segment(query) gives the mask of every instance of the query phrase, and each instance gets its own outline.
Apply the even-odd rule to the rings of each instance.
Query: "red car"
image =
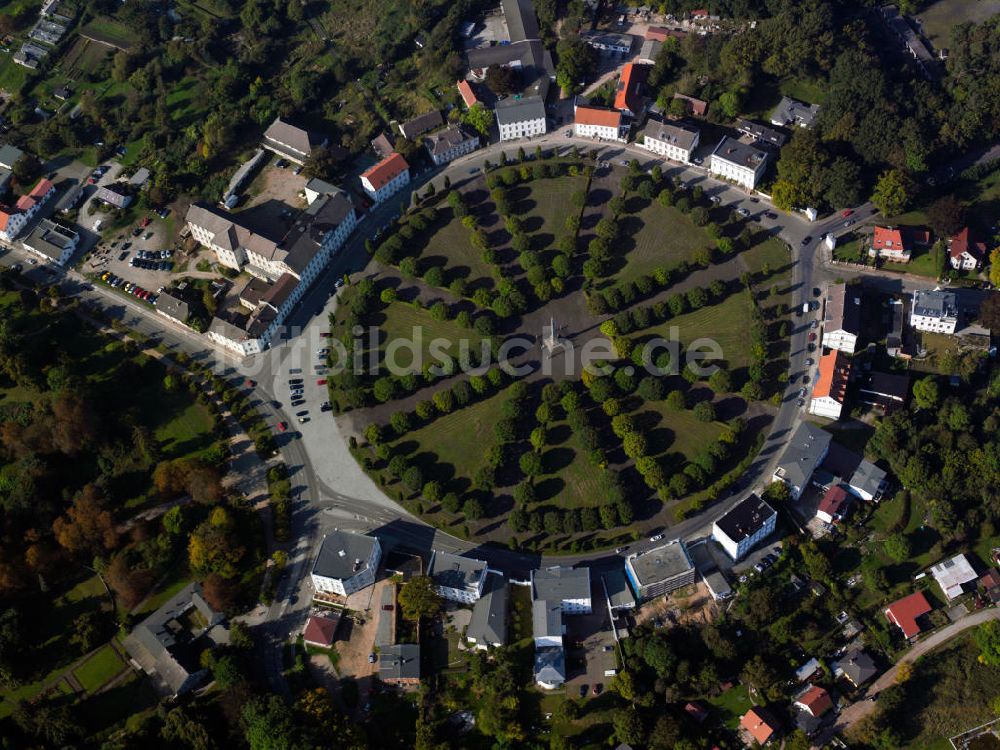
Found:
[[[145,216],[142,220],[139,225],[142,228],[144,228],[149,225],[149,224],[151,220],[149,216]]]
[[[315,383],[320,386],[326,385],[327,381],[326,379],[318,379]]]
[[[277,427],[280,432],[282,432],[286,431],[287,427],[287,423],[283,421],[279,422],[278,421]]]
[[[251,379],[246,379],[244,384],[246,388],[251,388],[255,387],[256,383]]]
[[[811,342],[815,341],[817,337],[815,332],[810,332],[808,335],[808,341]]]
[[[841,218],[846,218],[852,215],[854,210],[850,209],[845,209],[841,214]]]

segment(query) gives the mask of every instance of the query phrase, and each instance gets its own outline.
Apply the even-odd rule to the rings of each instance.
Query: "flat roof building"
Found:
[[[547,600],[560,603],[567,614],[582,613],[590,613],[592,609],[591,602],[591,588],[590,569],[586,567],[577,567],[553,566],[531,572],[533,600]]]
[[[626,558],[625,565],[626,573],[638,599],[646,600],[667,594],[676,589],[694,583],[695,579],[695,568],[682,540],[676,539],[663,545],[641,553],[633,553]]]
[[[42,219],[22,241],[22,246],[26,249],[47,261],[51,261],[60,266],[64,266],[69,262],[77,247],[80,239],[77,233],[50,220]]]
[[[440,595],[445,598],[460,603],[474,603],[482,596],[487,574],[487,562],[446,552],[434,550],[428,568],[428,575],[433,581]]]
[[[751,493],[715,521],[712,528],[712,538],[717,541],[734,561],[740,560],[755,546],[773,532],[776,526],[776,512],[756,494]]]

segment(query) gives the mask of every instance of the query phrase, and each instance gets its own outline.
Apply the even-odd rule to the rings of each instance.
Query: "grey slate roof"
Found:
[[[128,205],[131,201],[132,197],[118,188],[114,185],[100,186],[95,194],[95,198],[118,208],[122,208]]]
[[[156,302],[157,311],[182,322],[186,321],[189,315],[189,307],[188,303],[168,290],[164,290],[159,296]]]
[[[466,631],[467,638],[475,640],[477,644],[506,644],[508,597],[508,588],[503,576],[491,572],[487,577],[482,595],[474,606],[471,619]]]
[[[856,686],[863,685],[875,677],[878,673],[875,663],[869,655],[861,648],[852,648],[838,662],[833,665],[835,673],[838,669]]]
[[[804,488],[815,470],[828,450],[833,436],[828,432],[807,422],[801,422],[786,447],[777,465],[777,470],[782,472],[783,478],[793,486]]]
[[[0,149],[0,166],[11,170],[23,156],[23,152],[16,147],[10,144],[4,144]]]
[[[778,147],[783,146],[788,141],[788,136],[784,133],[766,125],[745,119],[738,119],[738,130],[760,142]]]
[[[271,124],[264,133],[264,139],[273,147],[295,158],[302,158],[311,154],[312,149],[320,146],[325,140],[322,136],[312,133],[305,129],[293,125],[278,117]],[[289,153],[285,146],[290,147],[293,151]]]
[[[420,679],[420,647],[416,644],[398,644],[382,648],[379,655],[379,676],[381,680],[386,681],[405,679]]]
[[[557,637],[561,638],[563,634],[562,627],[562,608],[559,600],[535,600],[532,604],[532,622],[533,638]]]
[[[950,317],[957,317],[958,308],[956,295],[953,291],[945,290],[918,290],[913,293],[913,314],[920,316],[939,318]]]
[[[887,476],[886,472],[870,461],[864,459],[860,463],[848,482],[850,486],[863,490],[868,494],[873,495],[877,494],[881,484],[885,481]]]
[[[766,160],[766,154],[758,148],[750,144],[746,144],[725,135],[720,141],[713,152],[713,156],[718,156],[729,162],[748,168],[756,170],[760,164]]]
[[[413,140],[427,132],[443,125],[444,121],[439,110],[432,110],[432,111],[416,117],[404,123],[400,124],[399,128],[402,135],[408,139]]]
[[[737,543],[746,538],[751,536],[766,523],[765,522],[776,513],[768,504],[755,494],[751,494],[714,522],[730,539]]]
[[[434,550],[431,559],[428,569],[428,576],[432,578],[435,585],[458,589],[472,589],[477,587],[483,572],[487,567],[487,562],[446,552]]]
[[[559,683],[564,682],[566,677],[565,653],[562,647],[554,647],[535,650],[534,659],[534,674],[536,681],[548,683]]]
[[[860,288],[856,285],[836,284],[830,286],[826,300],[825,319],[826,323],[825,330],[830,331],[842,330],[855,335],[860,334],[862,295]]]
[[[654,120],[649,120],[643,133],[646,138],[650,138],[677,146],[686,150],[692,149],[698,137],[698,131],[692,127],[661,122]]]
[[[433,157],[434,156],[445,153],[451,149],[460,145],[472,139],[473,138],[460,127],[453,126],[428,136],[425,140],[426,147]]]
[[[638,58],[641,61],[647,61],[654,62],[658,56],[662,47],[662,42],[654,39],[646,39],[642,44]]]
[[[507,25],[511,43],[527,40],[539,39],[539,29],[534,9],[531,0],[501,0],[501,6]]]
[[[804,103],[786,96],[783,96],[777,107],[773,111],[771,115],[771,123],[778,126],[796,126],[809,128],[813,125],[820,109],[819,105]]]
[[[540,600],[550,600],[556,602],[575,599],[589,599],[591,595],[590,578],[590,569],[586,567],[577,568],[562,566],[555,566],[532,571],[532,579],[533,599]]]
[[[366,568],[374,547],[379,541],[373,537],[338,530],[329,533],[324,538],[312,572],[323,577],[342,580],[349,579]],[[360,566],[355,562],[359,560]]]
[[[29,246],[49,258],[58,262],[65,248],[78,239],[77,233],[69,229],[44,218],[22,241],[22,244]]]
[[[498,103],[495,109],[496,117],[499,124],[504,125],[531,120],[544,119],[546,115],[544,101],[540,97],[530,96],[519,99],[509,98]]]
[[[602,573],[601,576],[604,589],[612,609],[626,608],[631,609],[636,607],[635,597],[628,585],[624,571],[620,567],[616,569]]]

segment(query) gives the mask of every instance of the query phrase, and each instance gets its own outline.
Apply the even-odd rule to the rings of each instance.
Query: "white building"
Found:
[[[262,143],[263,147],[289,160],[301,165],[311,156],[314,150],[324,147],[328,144],[328,140],[325,136],[314,133],[286,122],[279,117],[275,119],[264,133]]]
[[[360,179],[363,189],[372,201],[377,204],[403,189],[410,181],[409,165],[401,155],[394,152],[361,174]]]
[[[775,530],[777,516],[775,511],[755,494],[751,494],[714,522],[712,529],[712,538],[719,543],[730,557],[737,562]]]
[[[381,556],[381,547],[378,538],[337,530],[325,536],[320,546],[320,550],[311,572],[312,583],[316,592],[332,594],[345,597],[374,584]]]
[[[585,106],[574,105],[574,132],[577,137],[586,138],[597,138],[612,141],[624,141],[622,130],[622,113],[616,110]],[[624,132],[627,133],[627,126]]]
[[[632,553],[626,558],[625,567],[627,577],[638,599],[645,601],[669,593],[679,588],[694,583],[696,574],[695,567],[682,539],[675,539],[663,545],[641,553]]]
[[[544,599],[559,603],[566,614],[589,614],[592,610],[590,570],[585,567],[576,568],[560,566],[555,566],[532,571],[531,575],[533,599],[538,600]]]
[[[543,98],[537,96],[529,96],[518,99],[511,97],[497,103],[495,113],[499,129],[500,141],[506,141],[545,134],[547,130],[545,106]]]
[[[952,291],[935,289],[933,290],[918,290],[913,293],[913,301],[911,309],[910,323],[916,330],[936,333],[953,334],[958,326],[958,310],[956,294]]]
[[[50,199],[55,193],[55,188],[52,182],[44,178],[39,180],[29,193],[18,198],[13,207],[0,205],[0,240],[11,242],[18,236],[30,220],[36,215],[44,203]]]
[[[847,393],[851,372],[851,361],[841,352],[837,350],[831,350],[820,358],[817,377],[814,386],[808,410],[810,414],[831,419],[839,419],[845,406]]]
[[[478,136],[467,132],[463,128],[456,126],[451,126],[424,139],[425,146],[435,165],[440,166],[469,153],[478,148],[480,141]]]
[[[691,157],[699,142],[700,134],[698,130],[689,126],[666,123],[650,120],[644,131],[641,145],[652,152],[671,160],[686,164],[690,163]]]
[[[765,171],[768,157],[766,152],[752,145],[743,143],[727,136],[722,138],[711,156],[709,168],[711,172],[717,176],[735,183],[749,190],[753,190]]]
[[[51,261],[60,266],[64,266],[69,262],[79,243],[79,236],[76,232],[55,223],[47,219],[43,219],[22,241],[22,247],[47,261]]]
[[[433,550],[427,573],[434,583],[438,592],[443,598],[460,603],[473,603],[478,601],[482,595],[488,571],[487,562],[450,553]]]
[[[964,594],[965,585],[976,580],[978,576],[964,554],[959,554],[952,558],[931,567],[930,572],[940,587],[946,598],[950,601]]]
[[[825,303],[825,319],[823,328],[822,347],[853,354],[857,348],[858,337],[860,333],[862,305],[862,293],[857,285],[835,284],[829,287]]]

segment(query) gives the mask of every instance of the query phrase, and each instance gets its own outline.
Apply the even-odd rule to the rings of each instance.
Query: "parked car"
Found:
[[[277,427],[280,432],[285,432],[287,428],[287,423],[283,421],[281,421],[277,423]]]
[[[660,533],[650,537],[649,541],[651,542],[655,542],[659,541],[663,539],[663,535],[664,534]]]
[[[804,237],[800,244],[804,247],[806,246],[812,241],[812,237],[807,235],[808,236]]]
[[[377,659],[377,657],[376,653],[372,652],[369,654],[368,661],[371,665],[372,664],[376,663]]]

